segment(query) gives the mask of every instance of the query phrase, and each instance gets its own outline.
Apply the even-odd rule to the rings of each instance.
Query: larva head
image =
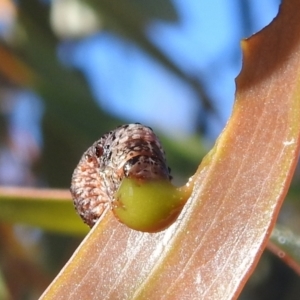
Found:
[[[169,180],[155,180],[143,181],[131,178],[124,178],[120,187],[116,194],[116,200],[113,205],[113,211],[118,220],[133,229],[145,232],[158,232],[168,227],[175,221],[182,209],[188,197],[185,191],[178,189],[171,184]]]

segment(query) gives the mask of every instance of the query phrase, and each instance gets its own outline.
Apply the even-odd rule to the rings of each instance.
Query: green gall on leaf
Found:
[[[170,226],[176,219],[181,211],[189,196],[189,190],[182,188],[177,188],[172,185],[170,181],[166,180],[155,180],[145,181],[132,178],[124,178],[116,194],[112,209],[118,220],[129,227],[136,230],[146,232],[158,232]]]

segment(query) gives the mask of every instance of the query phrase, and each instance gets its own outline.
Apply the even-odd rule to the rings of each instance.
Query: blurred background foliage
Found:
[[[176,184],[182,184],[194,171],[224,126],[230,114],[234,97],[234,78],[238,75],[241,65],[240,39],[248,36],[270,22],[277,12],[279,4],[277,0],[228,1],[162,0],[124,0],[120,1],[102,0],[44,0],[20,1],[0,0],[0,185],[18,186],[68,188],[72,172],[84,150],[103,134],[120,124],[131,122],[140,122],[153,127],[162,140]],[[2,218],[0,213],[0,299],[36,299],[66,262],[83,237],[83,229],[72,234],[62,226],[54,232],[16,223],[15,219]],[[300,299],[299,279],[292,270],[271,254],[266,253],[239,299]],[[280,223],[299,235],[300,216],[299,197],[299,170],[297,170],[290,193],[279,218]],[[57,211],[50,209],[46,219],[56,223]],[[299,254],[299,239],[295,238],[293,246]],[[18,204],[18,214],[24,214],[26,208]],[[37,213],[33,208],[31,216],[34,220]],[[66,213],[66,222],[72,218]],[[61,213],[65,206],[61,204]]]

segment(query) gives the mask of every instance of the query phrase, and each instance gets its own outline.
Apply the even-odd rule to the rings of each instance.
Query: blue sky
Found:
[[[58,50],[58,54],[64,64],[79,68],[85,75],[95,97],[101,107],[111,113],[123,118],[128,122],[141,122],[159,129],[174,136],[180,136],[194,133],[196,124],[201,113],[201,108],[199,100],[191,88],[176,76],[164,68],[135,45],[107,31],[100,32],[76,42],[63,42]],[[241,66],[241,59],[240,40],[245,37],[259,30],[271,21],[278,11],[278,0],[270,0],[266,1],[254,0],[248,1],[250,6],[252,19],[251,32],[244,32],[240,22],[240,15],[236,0],[223,1],[219,0],[202,1],[190,0],[172,0],[181,20],[177,23],[165,23],[154,19],[147,29],[147,33],[150,39],[179,66],[187,73],[201,78],[205,85],[208,93],[213,100],[221,118],[217,118],[213,115],[204,116],[206,124],[208,139],[213,142],[224,126],[231,112],[234,96],[235,86],[234,79],[239,73]],[[34,136],[38,144],[43,140],[39,128],[42,115],[42,105],[37,109],[38,98],[26,90],[23,100],[19,97],[15,104],[15,109],[11,119],[11,127],[22,132],[26,129]]]
[[[88,79],[95,97],[102,107],[112,113],[129,121],[138,121],[153,126],[173,135],[183,135],[193,133],[200,112],[199,101],[193,91],[181,80],[162,67],[135,45],[112,34],[104,31],[96,34],[74,44],[70,56],[70,45],[62,44],[60,51],[63,57],[68,57],[68,63],[72,64],[82,70]],[[221,1],[217,0],[206,1],[184,0],[173,0],[181,21],[177,25],[154,20],[147,29],[147,33],[151,40],[178,65],[189,74],[200,76],[205,83],[208,93],[214,101],[221,119],[217,119],[213,116],[207,116],[208,137],[214,140],[222,129],[231,112],[235,88],[234,79],[239,73],[241,65],[240,39],[251,33],[243,32],[240,21],[240,16],[236,0]],[[271,21],[278,11],[278,1],[272,0],[267,1],[249,0],[252,18],[252,33],[260,29]],[[64,56],[64,49],[68,49]]]

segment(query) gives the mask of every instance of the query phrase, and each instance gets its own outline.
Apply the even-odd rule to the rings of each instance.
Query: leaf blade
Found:
[[[15,223],[20,223],[38,227],[50,231],[63,234],[83,235],[88,231],[88,227],[81,222],[80,218],[76,215],[69,191],[65,190],[42,189],[38,190],[26,188],[9,187],[0,187],[0,219],[2,222]]]

